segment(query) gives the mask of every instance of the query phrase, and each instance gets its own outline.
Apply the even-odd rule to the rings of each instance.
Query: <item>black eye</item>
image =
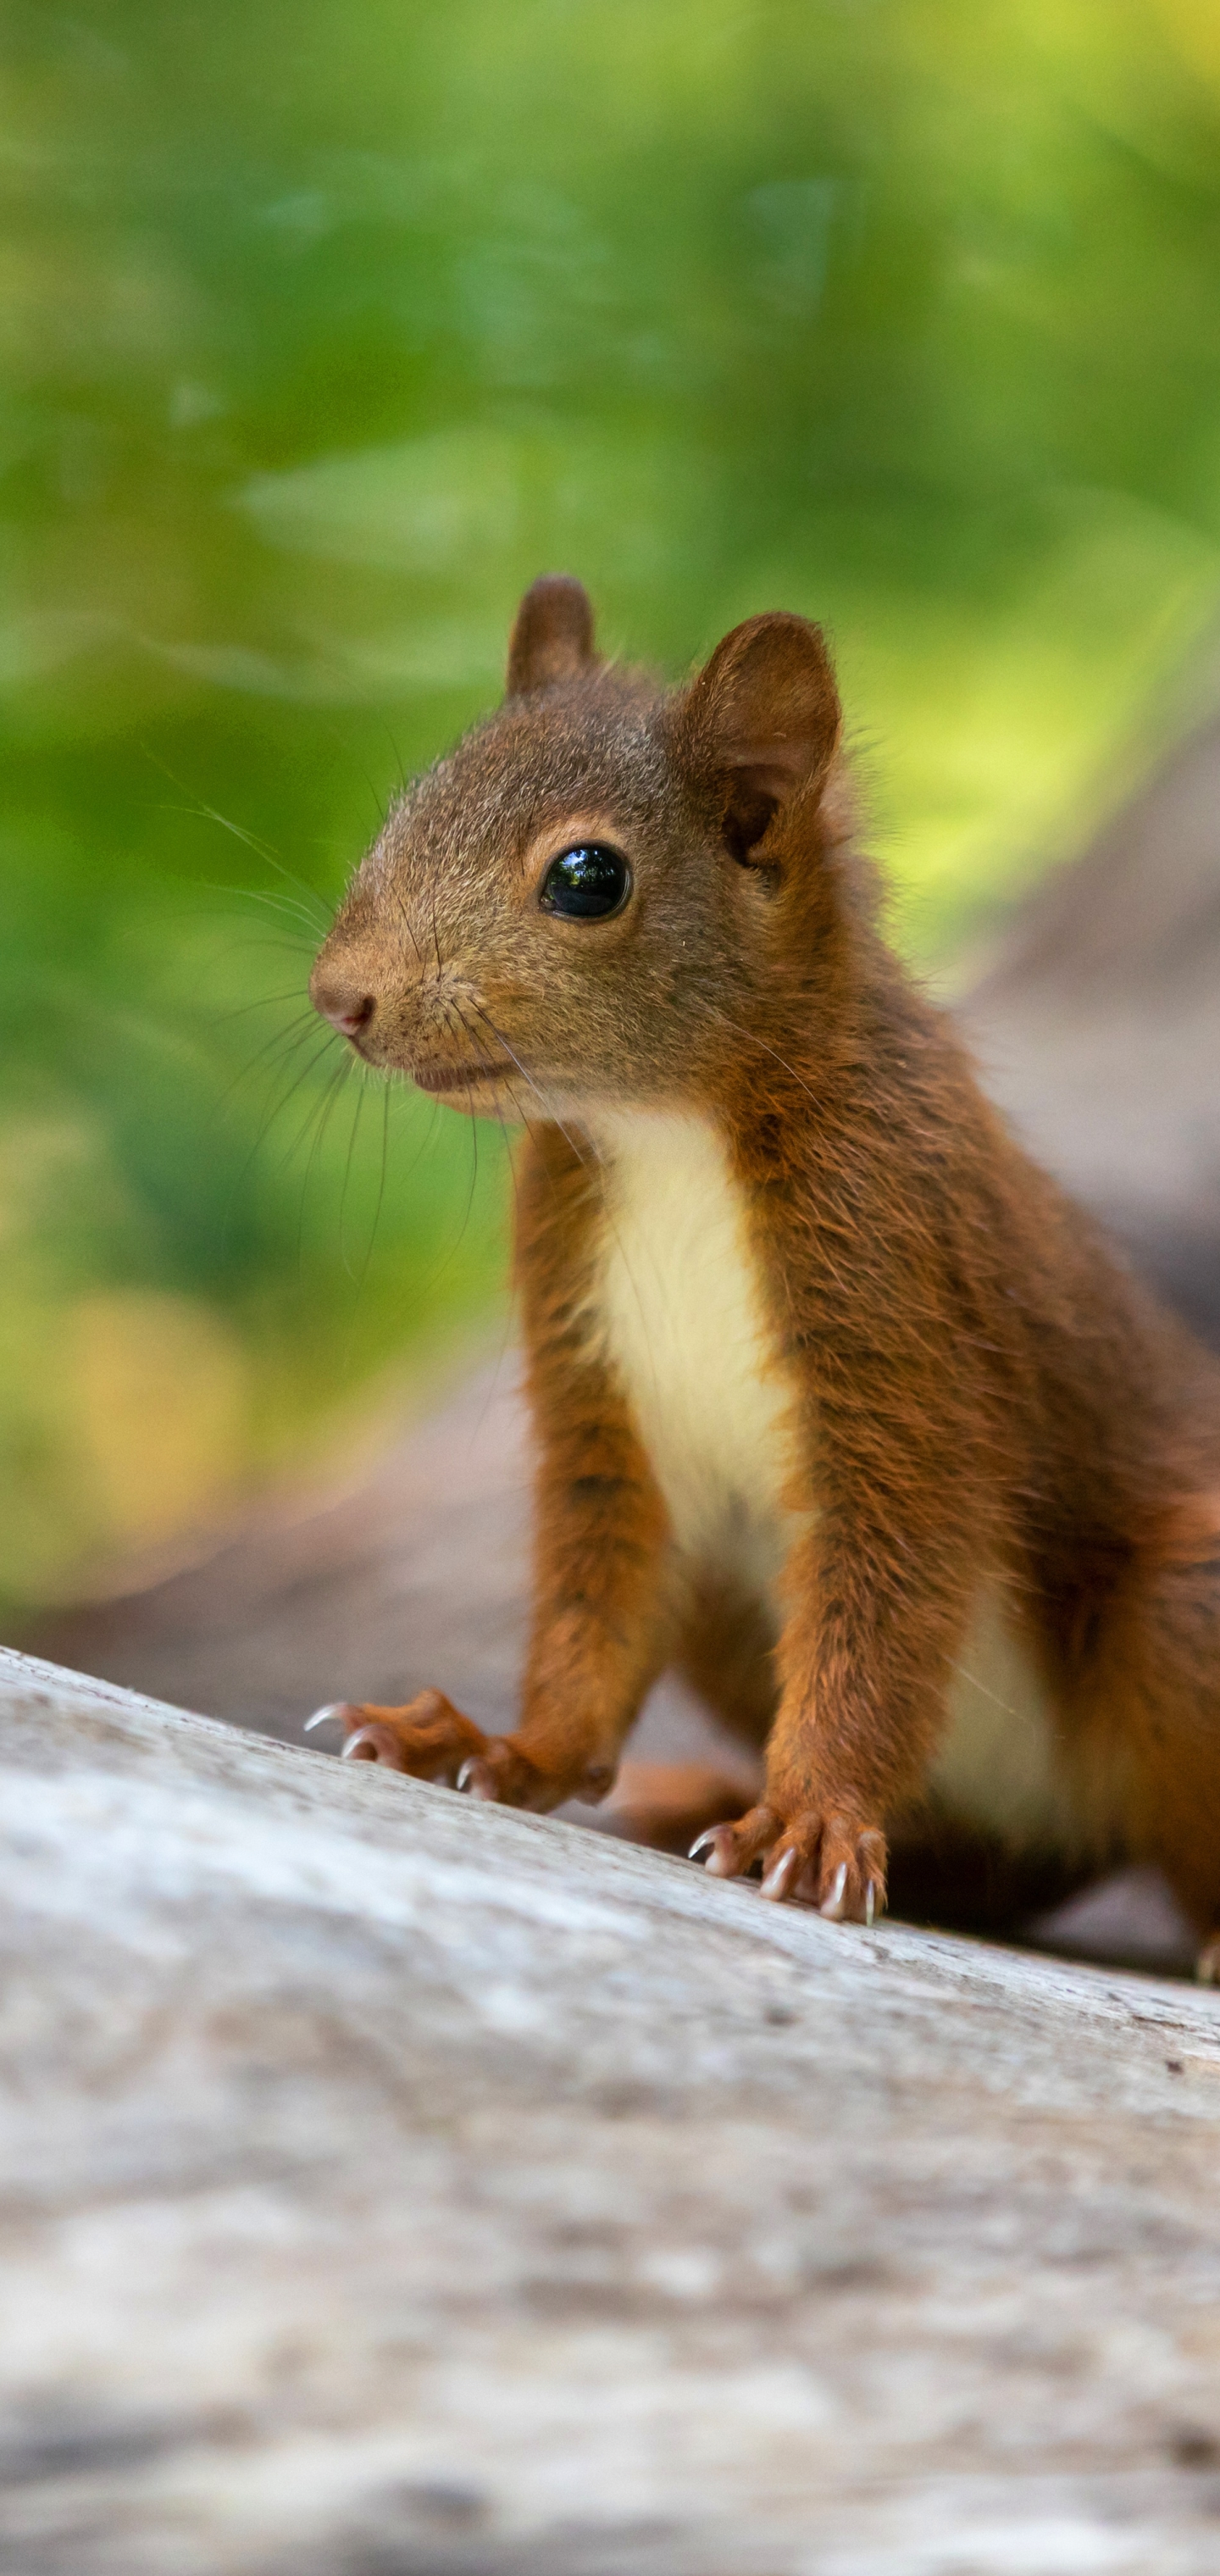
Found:
[[[539,893],[540,907],[545,911],[574,919],[589,920],[606,918],[621,908],[630,892],[631,878],[627,862],[618,851],[605,844],[581,844],[568,849],[550,863]]]

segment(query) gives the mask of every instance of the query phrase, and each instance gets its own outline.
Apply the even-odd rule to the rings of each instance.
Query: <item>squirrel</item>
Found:
[[[831,1920],[873,1923],[887,1903],[887,1846],[951,1921],[954,1873],[977,1878],[980,1851],[1073,1880],[1123,1858],[1159,1865],[1198,1934],[1201,1976],[1220,1978],[1220,1366],[1126,1269],[1094,1224],[1027,1155],[983,1094],[959,1036],[882,937],[876,873],[857,845],[838,691],[822,630],[794,613],[759,614],[734,628],[683,686],[598,656],[590,601],[578,581],[547,575],[524,595],[510,639],[505,702],[404,793],[354,876],[310,978],[312,1001],[366,1063],[470,1114],[519,1121],[515,1266],[537,1456],[532,1620],[519,1725],[491,1737],[434,1689],[396,1709],[340,1703],[348,1754],[535,1811],[605,1798],[644,1695],[673,1666],[765,1761],[756,1802],[712,1821],[691,1848],[718,1877],[760,1872],[764,1898],[810,1902]]]

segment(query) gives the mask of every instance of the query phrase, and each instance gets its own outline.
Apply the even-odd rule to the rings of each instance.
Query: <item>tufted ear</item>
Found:
[[[547,688],[578,675],[595,664],[593,608],[583,587],[576,579],[562,575],[544,575],[534,582],[521,601],[510,639],[506,684],[509,697]]]
[[[775,815],[802,788],[822,782],[840,737],[841,709],[828,652],[820,627],[795,615],[777,611],[748,620],[725,636],[688,692],[681,718],[683,749],[692,766],[722,783],[725,799],[725,838],[734,856],[746,864]]]

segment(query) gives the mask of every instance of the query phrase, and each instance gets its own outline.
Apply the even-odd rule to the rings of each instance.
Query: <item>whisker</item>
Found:
[[[390,1086],[387,1080],[383,1085],[383,1115],[379,1182],[372,1223],[356,1290],[357,1306],[367,1278],[379,1227],[384,1199],[387,1175]]]
[[[282,1173],[290,1167],[301,1147],[322,1118],[338,1077],[333,1073],[319,1097],[311,1103],[305,1117],[276,1166],[277,1172]],[[337,1071],[342,1072],[346,1068],[340,1067]]]
[[[434,1142],[438,1120],[442,1117],[442,1105],[436,1098],[429,1100],[429,1113],[426,1125],[415,1152],[403,1173],[403,1183],[410,1178]],[[387,1082],[386,1095],[388,1104],[392,1095],[392,1087]],[[425,1096],[417,1092],[414,1097],[417,1102]]]
[[[355,758],[351,743],[332,719],[325,723],[325,731],[338,748],[345,761],[350,761],[368,789],[382,828],[388,818],[388,800],[382,800],[362,761]]]
[[[348,1276],[354,1280],[356,1275],[348,1262],[344,1240],[345,1213],[352,1174],[354,1154],[368,1087],[366,1082],[360,1084],[348,1145],[339,1210],[339,1246],[341,1263]]]
[[[513,1327],[513,1308],[511,1299],[506,1302],[504,1324],[495,1364],[478,1421],[473,1427],[471,1439],[472,1448],[484,1423],[493,1395],[497,1392],[500,1372],[508,1349]],[[500,1134],[501,1148],[507,1160],[513,1195],[514,1231],[520,1221],[520,1192],[516,1161],[503,1112],[497,1100],[494,1107]],[[554,1194],[553,1179],[551,1185]]]
[[[300,891],[328,928],[333,917],[333,910],[314,889],[288,869],[270,848],[249,830],[221,812],[204,799],[193,796],[189,787],[146,742],[142,747],[146,758],[189,802],[180,811],[211,821],[230,834]]]
[[[958,1675],[990,1701],[1007,1716],[1020,1721],[1024,1713],[1014,1708],[1003,1699],[978,1676],[971,1674],[961,1662],[950,1662],[950,1669]]]
[[[295,885],[300,891],[308,907],[314,911],[324,932],[330,929],[335,919],[336,907],[287,867],[271,851],[263,851],[265,862],[275,869],[289,885]]]
[[[282,1116],[305,1083],[309,1080],[325,1056],[331,1040],[326,1036],[301,1068],[285,1093],[275,1105],[261,1128],[252,1153],[257,1153],[269,1135],[271,1128],[278,1118]]]
[[[233,1182],[221,1234],[222,1244],[227,1242],[229,1225],[239,1193],[250,1173],[276,1120],[288,1106],[303,1082],[310,1078],[333,1041],[333,1032],[321,1034],[321,1041],[284,1096],[276,1102],[261,1123],[257,1134]]]
[[[222,1091],[215,1104],[215,1112],[218,1116],[232,1096],[253,1074],[263,1060],[282,1048],[288,1056],[294,1055],[318,1026],[316,1013],[309,1008],[304,1010],[283,1028],[273,1032]]]
[[[817,1096],[796,1069],[773,1047],[756,1032],[733,1020],[730,1016],[706,1000],[703,995],[696,993],[693,997],[697,1005],[735,1033],[769,1054],[798,1084],[809,1098],[816,1100]]]
[[[507,1040],[480,1004],[469,997],[470,1004],[540,1101],[548,1123],[556,1127],[583,1167],[586,1159],[574,1139],[547,1101],[545,1095],[522,1064]]]
[[[502,1033],[478,1003],[472,1000],[471,1005],[491,1031],[542,1101],[550,1123],[556,1126],[583,1168],[587,1168],[586,1159],[568,1130],[549,1107],[543,1095],[519,1061]],[[646,1323],[646,1311],[609,1198],[604,1201],[607,1217],[640,1313],[642,1323]],[[655,1376],[656,1360],[652,1353],[652,1363]]]
[[[423,969],[423,960],[406,905],[405,897],[396,888],[395,893],[396,905],[422,975]]]
[[[258,1010],[271,1007],[290,999],[301,997],[302,989],[299,983],[275,993],[261,996],[257,999],[218,1015],[214,1025],[226,1026],[238,1017],[246,1016]]]
[[[406,773],[399,744],[387,720],[383,718],[382,722],[393,752],[398,774],[398,782],[401,790],[406,784]]]
[[[472,1158],[471,1178],[464,1212],[453,1249],[457,1251],[464,1239],[474,1205],[478,1179],[478,1121],[473,1108],[473,1085],[468,1081],[466,1087],[469,1116],[468,1121]]]
[[[303,936],[289,936],[273,937],[265,935],[261,924],[246,926],[243,920],[242,936],[228,941],[214,953],[230,958],[236,955],[247,956],[255,947],[270,954],[290,956],[298,961],[312,957],[316,952],[316,942]],[[230,918],[227,914],[224,918],[228,927]]]
[[[349,1057],[337,1067],[328,1084],[303,1175],[297,1231],[297,1264],[299,1277],[303,1269],[304,1228],[307,1197],[310,1180],[323,1146],[329,1122],[351,1072],[353,1060]]]
[[[304,905],[290,897],[263,889],[220,884],[209,880],[198,880],[203,890],[258,904],[283,919],[299,921],[312,944],[316,944],[320,927],[329,928],[329,923],[322,925],[312,918]]]

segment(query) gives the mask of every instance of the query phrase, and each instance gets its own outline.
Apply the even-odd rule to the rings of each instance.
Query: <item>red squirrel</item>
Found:
[[[505,703],[404,794],[355,876],[311,976],[312,1000],[366,1062],[463,1111],[521,1121],[515,1265],[537,1456],[532,1625],[519,1726],[492,1738],[433,1690],[396,1709],[342,1704],[346,1752],[536,1811],[606,1796],[640,1703],[664,1668],[675,1666],[766,1763],[757,1802],[695,1843],[721,1877],[761,1870],[763,1897],[811,1901],[828,1918],[872,1923],[887,1901],[887,1843],[942,1875],[947,1919],[958,1856],[986,1849],[1080,1871],[1125,1857],[1159,1864],[1199,1933],[1202,1975],[1220,1975],[1220,1368],[1126,1271],[1092,1224],[1028,1158],[983,1095],[956,1032],[883,941],[873,869],[857,850],[837,688],[820,628],[793,614],[756,615],[727,635],[691,683],[674,688],[597,655],[590,602],[575,580],[547,576],[524,596],[511,637]]]

